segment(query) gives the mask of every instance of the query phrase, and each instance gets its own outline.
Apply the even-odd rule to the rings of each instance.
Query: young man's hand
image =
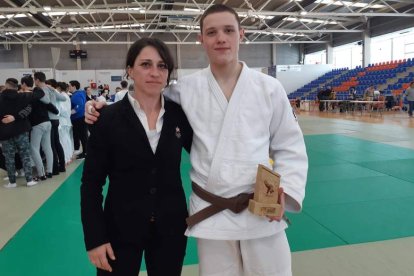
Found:
[[[15,121],[15,117],[12,115],[5,115],[2,119],[2,123],[7,124]]]
[[[282,187],[279,187],[278,194],[278,202],[281,206],[281,211],[279,215],[277,216],[266,216],[269,218],[269,222],[276,221],[274,220],[279,221],[283,218],[284,218],[285,204],[285,195]]]

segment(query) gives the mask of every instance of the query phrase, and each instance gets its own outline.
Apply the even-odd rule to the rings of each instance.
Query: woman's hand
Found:
[[[106,102],[102,102],[92,101],[93,100],[86,102],[85,107],[85,122],[88,124],[93,124],[97,121],[100,114],[97,110],[99,110],[106,105]]]
[[[109,264],[107,257],[108,255],[111,260],[115,260],[115,256],[110,243],[106,243],[91,250],[87,252],[91,263],[98,268],[102,270],[106,270],[107,271],[112,272],[112,268]]]

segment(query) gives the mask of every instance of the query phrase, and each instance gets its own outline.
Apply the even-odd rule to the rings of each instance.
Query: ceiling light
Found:
[[[200,9],[192,8],[184,8],[184,12],[185,11],[200,12]]]
[[[354,7],[363,8],[369,5],[368,3],[362,3],[356,2],[354,3],[350,1],[344,1],[326,0],[316,0],[315,3],[317,3],[329,5],[343,6]],[[385,6],[386,5],[377,4],[373,4],[375,5],[370,5],[370,8],[376,8],[374,9],[384,8]]]
[[[309,12],[303,10],[303,11],[300,12],[300,15],[305,15]]]
[[[82,44],[87,44],[87,41],[82,41]]]
[[[45,6],[42,8],[46,11],[51,11],[51,7],[49,6]]]
[[[6,19],[15,18],[23,18],[27,16],[24,14],[6,14],[8,15],[3,16],[5,15],[0,15],[0,19],[4,19],[8,18]],[[30,13],[29,15],[31,15]]]

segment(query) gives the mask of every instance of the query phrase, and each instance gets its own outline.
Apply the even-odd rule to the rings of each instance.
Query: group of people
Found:
[[[81,183],[81,214],[86,248],[91,263],[97,267],[97,275],[138,275],[141,258],[145,259],[148,275],[180,275],[185,254],[187,236],[197,237],[200,275],[245,275],[292,276],[290,249],[285,232],[287,226],[284,211],[300,212],[305,194],[308,163],[303,135],[284,89],[276,79],[251,69],[239,59],[239,45],[244,35],[238,15],[231,7],[215,3],[201,15],[199,40],[207,55],[210,64],[207,68],[179,79],[177,83],[169,85],[174,63],[167,46],[160,40],[153,38],[143,38],[135,42],[128,51],[125,66],[127,76],[133,83],[133,90],[125,92],[120,101],[107,106],[105,102],[88,101],[85,110],[85,120],[90,126],[90,135]],[[275,216],[261,217],[247,211],[248,198],[252,198],[257,170],[259,163],[281,174],[281,186],[277,193],[282,212]],[[190,153],[192,190],[188,209],[182,185],[180,171],[181,153],[183,149]],[[104,204],[103,190],[107,177],[109,182]]]
[[[89,87],[85,87],[85,89],[87,96],[87,101],[90,100],[95,100],[99,102],[105,102],[109,104],[115,103],[116,102],[122,99],[131,87],[128,87],[129,85],[128,81],[124,80],[122,80],[119,86],[115,88],[115,92],[114,94],[110,94],[110,92],[109,85],[100,85],[97,90],[97,94],[96,95],[92,95],[92,89]]]
[[[53,79],[46,79],[44,72],[34,72],[33,77],[29,75],[22,77],[19,84],[16,78],[8,78],[0,95],[0,139],[2,160],[4,160],[4,167],[7,171],[9,183],[4,185],[7,189],[17,187],[16,178],[16,168],[21,167],[15,162],[19,159],[28,185],[32,186],[53,176],[66,171],[66,166],[74,158],[75,148],[79,154],[79,141],[83,141],[83,152],[76,158],[84,158],[86,154],[87,129],[84,120],[84,110],[86,99],[84,90],[79,92],[79,82],[73,80],[68,84],[64,82],[58,82]],[[83,125],[84,134],[80,134],[80,129]]]

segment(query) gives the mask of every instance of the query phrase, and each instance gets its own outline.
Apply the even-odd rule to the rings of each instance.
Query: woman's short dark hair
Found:
[[[240,28],[240,19],[236,11],[232,8],[223,4],[216,4],[211,6],[206,10],[205,10],[200,19],[200,30],[201,34],[203,31],[203,27],[204,19],[209,15],[214,13],[227,12],[228,12],[234,15],[236,20],[238,24],[239,30]]]
[[[127,54],[126,63],[126,69],[131,68],[134,66],[135,61],[137,57],[144,48],[148,46],[155,48],[163,61],[167,66],[168,71],[167,86],[170,80],[170,76],[174,69],[174,61],[170,52],[166,44],[160,40],[155,38],[141,38],[134,43],[129,49]],[[128,72],[126,72],[126,77],[129,78]]]

